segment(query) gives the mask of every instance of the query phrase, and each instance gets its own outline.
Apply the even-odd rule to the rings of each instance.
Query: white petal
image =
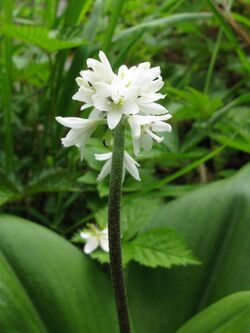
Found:
[[[104,179],[111,171],[111,167],[112,159],[108,159],[103,166],[100,173],[97,178],[98,181],[100,181]]]
[[[124,155],[124,164],[126,169],[131,175],[133,177],[137,180],[139,181],[141,180],[139,174],[139,172],[137,166],[139,166],[139,165],[125,150]]]
[[[167,96],[159,93],[145,92],[146,93],[142,93],[140,97],[138,98],[138,102],[141,103],[146,103],[158,101],[160,99],[166,98],[164,97]]]
[[[90,234],[87,232],[81,232],[80,235],[81,238],[85,240],[88,240],[86,239],[90,238]]]
[[[100,246],[105,252],[109,252],[109,243],[107,234],[106,236],[105,236],[106,235],[100,237]]]
[[[158,116],[151,116],[152,122],[155,122],[168,120],[173,117],[172,116],[172,114],[171,116],[168,112],[168,114],[166,114]]]
[[[168,111],[165,107],[159,104],[155,103],[146,103],[144,104],[140,104],[140,109],[144,112],[148,114],[159,115],[167,113]]]
[[[150,68],[148,72],[149,72],[149,76],[150,75],[152,80],[153,80],[159,77],[161,73],[160,67],[158,66],[156,67]]]
[[[95,120],[103,118],[103,112],[99,111],[101,110],[93,109],[90,114],[88,119],[91,119]]]
[[[152,137],[146,134],[143,134],[140,139],[140,143],[142,147],[145,151],[149,151],[151,150],[153,145],[153,141]]]
[[[106,235],[108,235],[108,228],[106,228],[102,230],[101,233],[101,234]]]
[[[106,98],[107,97],[110,95],[111,95],[111,86],[108,84],[104,82],[96,82],[95,87],[97,91],[97,94],[100,95],[101,95]]]
[[[96,152],[95,157],[95,159],[99,161],[105,161],[111,158],[112,156],[112,152],[107,152],[109,153],[97,154]]]
[[[133,142],[134,152],[135,156],[138,156],[140,151],[140,139],[138,138],[133,138]]]
[[[112,68],[104,52],[102,51],[99,52],[99,57],[101,61],[106,68],[106,70],[110,72],[110,75],[114,75],[113,74]]]
[[[114,110],[116,111],[111,111],[107,112],[107,120],[108,126],[110,129],[114,129],[118,124],[122,117],[122,114],[120,110]]]
[[[82,87],[77,91],[77,93],[72,96],[72,99],[75,100],[82,102],[88,103],[88,104],[92,103],[91,97],[95,93],[91,90],[86,89]]]
[[[84,127],[90,122],[86,119],[84,119],[76,117],[63,117],[59,116],[55,118],[57,122],[66,127],[73,128],[77,128],[79,129]]]
[[[98,247],[99,243],[99,241],[97,237],[92,237],[88,239],[84,247],[84,252],[85,254],[89,254],[93,252]]]
[[[118,74],[119,78],[123,79],[123,77],[124,79],[128,71],[128,67],[125,65],[121,65],[118,70]]]
[[[160,137],[156,135],[156,134],[151,131],[147,129],[145,129],[145,132],[150,136],[156,141],[159,143],[161,143],[164,139],[164,137]]]
[[[158,122],[158,123],[151,125],[152,130],[156,132],[171,132],[172,128],[170,124],[162,122]]]
[[[107,100],[107,98],[96,94],[96,95],[93,96],[93,104],[95,108],[101,111],[104,111],[109,112],[113,110],[111,103]]]
[[[140,118],[139,118],[135,116],[131,116],[128,118],[128,122],[130,126],[132,132],[132,136],[136,138],[139,138],[141,134],[141,129]]]
[[[130,115],[137,114],[139,112],[139,108],[137,103],[133,102],[135,103],[125,103],[122,108],[122,113],[127,114],[132,114]]]
[[[153,81],[148,85],[147,90],[147,91],[151,92],[155,92],[159,90],[163,87],[164,83],[161,77],[159,77],[159,78]]]
[[[150,67],[150,62],[143,62],[145,63],[141,63],[138,65],[138,69],[144,71],[149,69]]]
[[[80,109],[81,111],[86,109],[93,106],[91,105],[93,104],[86,104],[82,105]]]

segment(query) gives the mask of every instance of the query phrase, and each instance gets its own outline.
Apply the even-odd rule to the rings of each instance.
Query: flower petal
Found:
[[[167,113],[168,111],[165,107],[160,104],[154,103],[144,103],[140,104],[140,109],[144,112],[148,114],[157,115],[159,115]]]
[[[108,236],[106,235],[104,235],[100,237],[100,246],[105,252],[109,252],[109,245]]]
[[[135,116],[131,116],[128,118],[128,122],[132,132],[132,137],[139,138],[141,134],[141,127],[140,118],[139,118]]]
[[[104,179],[111,171],[111,165],[112,159],[108,159],[103,166],[100,173],[97,178],[97,181],[100,181]]]
[[[156,132],[171,132],[172,128],[170,124],[162,122],[158,122],[158,123],[151,125],[152,130]]]
[[[139,166],[139,165],[125,150],[124,155],[124,163],[126,170],[130,173],[132,177],[139,181],[141,180],[139,174],[139,172],[137,166]]]
[[[130,115],[137,114],[139,112],[139,108],[138,104],[134,102],[135,103],[124,103],[123,107],[122,108],[122,113],[126,114],[127,115],[132,114]]]
[[[59,116],[55,118],[57,122],[66,127],[79,129],[85,127],[89,122],[89,120],[76,117],[63,117]]]
[[[116,111],[111,111],[107,112],[107,120],[108,126],[111,130],[115,128],[118,124],[122,117],[122,112],[119,110],[114,110]]]
[[[97,246],[98,248],[99,242],[99,241],[97,237],[90,237],[87,241],[84,247],[84,252],[85,254],[89,254],[96,250]]]
[[[108,152],[108,153],[97,154],[97,152],[95,155],[95,159],[99,161],[105,161],[111,158],[112,156],[112,152]]]
[[[145,151],[149,151],[151,150],[153,145],[153,141],[152,137],[146,134],[143,134],[140,139],[140,143],[142,147]]]
[[[133,137],[133,141],[134,155],[137,156],[139,155],[140,149],[140,138],[137,138]]]
[[[90,234],[87,232],[81,232],[80,235],[81,238],[85,240],[88,240],[86,239],[90,238]]]

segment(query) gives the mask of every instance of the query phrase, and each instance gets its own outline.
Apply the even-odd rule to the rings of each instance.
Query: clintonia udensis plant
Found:
[[[122,186],[126,171],[136,180],[140,182],[139,163],[126,151],[124,135],[125,128],[128,127],[133,141],[133,152],[135,156],[139,155],[141,149],[148,151],[152,148],[154,141],[158,143],[163,142],[163,137],[158,133],[171,131],[171,126],[166,122],[171,116],[166,108],[157,102],[166,96],[158,92],[164,84],[159,67],[150,67],[150,63],[146,62],[129,68],[125,65],[120,66],[117,73],[114,73],[108,60],[104,53],[100,50],[99,55],[100,61],[93,59],[87,59],[87,69],[80,72],[80,77],[75,78],[79,88],[73,99],[82,102],[81,110],[92,108],[88,118],[68,117],[56,117],[57,121],[70,129],[67,135],[61,139],[64,147],[75,146],[79,148],[81,160],[83,159],[86,143],[99,125],[106,125],[108,130],[112,130],[112,139],[113,143],[111,152],[102,154],[96,153],[95,159],[104,163],[97,179],[99,181],[110,174],[108,221],[108,231],[96,229],[81,233],[81,237],[86,240],[84,252],[89,254],[100,245],[102,249],[110,254],[110,267],[120,328],[121,333],[130,333],[129,319],[122,267],[120,225],[120,209]]]

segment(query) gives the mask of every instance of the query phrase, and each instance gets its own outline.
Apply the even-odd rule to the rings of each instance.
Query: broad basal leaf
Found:
[[[186,323],[177,333],[250,333],[250,291],[248,292],[244,292],[236,293],[225,298],[212,305],[201,312]]]
[[[53,232],[38,225],[14,216],[0,215],[0,332],[7,333],[46,333],[50,332],[71,333],[81,332],[92,333],[118,333],[117,325],[110,282],[106,275],[86,256],[67,241]]]

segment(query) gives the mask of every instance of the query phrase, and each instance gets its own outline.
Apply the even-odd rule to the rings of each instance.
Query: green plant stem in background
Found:
[[[110,267],[114,293],[119,324],[121,333],[131,333],[130,328],[128,310],[125,286],[122,268],[122,261],[120,233],[120,209],[122,189],[123,164],[124,152],[124,128],[121,120],[120,122],[114,131],[114,140],[111,171],[110,179],[109,202],[108,219],[110,263]]]
[[[3,85],[2,83],[3,115],[4,115],[3,119],[4,137],[5,155],[5,159],[6,163],[5,164],[6,172],[11,172],[13,165],[13,145],[11,123],[11,107],[10,109],[11,94],[11,41],[9,37],[5,36],[3,38],[3,64],[2,79]],[[3,7],[4,21],[7,23],[11,23],[12,19],[12,5],[13,5],[11,0],[5,0],[3,3]]]
[[[121,16],[122,9],[125,2],[125,0],[116,0],[112,9],[112,13],[109,19],[109,23],[106,31],[105,34],[102,47],[104,52],[108,52],[110,48],[112,40],[113,35],[117,24],[119,19]]]
[[[207,75],[204,89],[204,93],[208,93],[211,80],[213,71],[214,69],[215,64],[218,54],[222,39],[223,31],[221,27],[218,33],[216,43],[214,48],[209,66]]]

